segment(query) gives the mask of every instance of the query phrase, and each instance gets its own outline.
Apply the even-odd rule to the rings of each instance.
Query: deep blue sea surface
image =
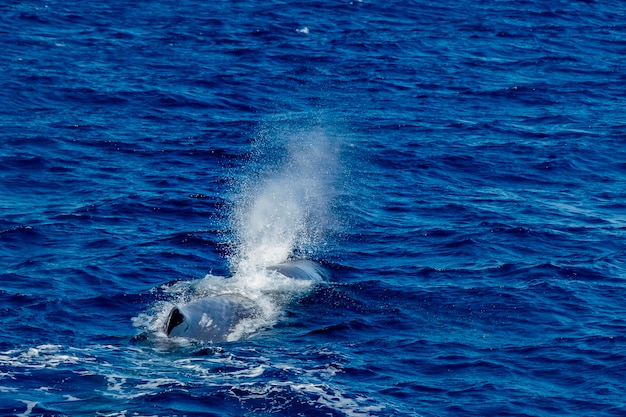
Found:
[[[154,0],[64,1],[6,0],[0,6],[0,416],[624,416],[626,410],[626,3],[619,1],[524,0],[452,1],[244,1]],[[241,294],[259,299],[270,312],[256,326],[218,343],[166,337],[163,324],[171,306],[197,296],[198,288],[236,283]],[[317,261],[330,271],[329,281],[306,289],[246,272],[292,257]]]

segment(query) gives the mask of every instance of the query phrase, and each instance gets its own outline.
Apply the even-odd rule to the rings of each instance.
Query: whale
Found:
[[[169,337],[181,337],[211,342],[223,342],[228,341],[228,337],[243,320],[259,318],[262,313],[258,304],[251,299],[241,294],[233,293],[226,293],[198,299],[172,308],[169,313],[164,328],[165,334]],[[328,274],[325,268],[315,262],[307,260],[298,260],[265,267],[266,272],[270,274],[278,274],[294,280],[318,283],[327,280]]]

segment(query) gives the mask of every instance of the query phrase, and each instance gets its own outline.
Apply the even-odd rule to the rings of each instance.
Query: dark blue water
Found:
[[[626,328],[626,5],[616,1],[339,1],[226,1],[68,2],[3,1],[0,16],[0,415],[201,416],[295,416],[626,415]],[[198,286],[233,275],[241,265],[277,261],[287,257],[312,258],[331,272],[330,282],[302,291],[284,289],[285,301],[254,331],[221,344],[167,339],[162,327],[168,309]],[[272,284],[250,277],[240,291],[276,291]]]

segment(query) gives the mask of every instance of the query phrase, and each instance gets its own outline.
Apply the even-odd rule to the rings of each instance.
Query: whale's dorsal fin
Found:
[[[167,321],[166,328],[166,334],[169,336],[172,330],[179,325],[184,322],[184,316],[180,311],[178,308],[174,308],[170,313],[170,314]]]

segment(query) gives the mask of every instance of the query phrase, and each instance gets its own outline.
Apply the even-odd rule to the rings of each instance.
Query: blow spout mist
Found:
[[[338,168],[338,147],[323,130],[314,129],[288,133],[284,136],[271,135],[262,139],[255,156],[259,161],[252,161],[263,168],[258,170],[252,169],[244,178],[238,191],[232,218],[236,237],[235,250],[231,258],[231,267],[236,271],[244,271],[283,262],[293,256],[304,257],[316,252],[323,245],[334,222],[331,208]]]

